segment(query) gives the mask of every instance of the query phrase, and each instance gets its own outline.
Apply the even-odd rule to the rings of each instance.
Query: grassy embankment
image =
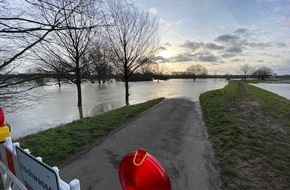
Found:
[[[33,155],[42,157],[44,162],[52,166],[59,166],[64,163],[79,152],[89,148],[91,146],[98,141],[98,139],[107,135],[112,131],[119,128],[123,125],[151,107],[157,104],[163,100],[163,98],[159,98],[143,103],[135,105],[126,106],[118,109],[107,112],[101,115],[96,116],[75,121],[71,123],[67,124],[31,135],[17,140],[23,148],[29,148]]]
[[[232,81],[223,89],[207,92],[201,95],[200,99],[205,121],[214,149],[215,154],[221,171],[222,189],[290,189],[290,101],[277,95],[239,81]]]

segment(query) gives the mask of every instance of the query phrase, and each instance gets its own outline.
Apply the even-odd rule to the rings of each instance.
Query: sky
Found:
[[[206,67],[210,74],[242,74],[239,67],[244,64],[248,64],[255,69],[265,66],[270,67],[277,75],[290,74],[290,0],[134,0],[135,4],[142,9],[148,10],[159,19],[159,33],[161,42],[161,46],[158,53],[158,61],[163,64],[166,72],[170,73],[173,71],[185,71],[187,67],[193,64],[200,64]]]

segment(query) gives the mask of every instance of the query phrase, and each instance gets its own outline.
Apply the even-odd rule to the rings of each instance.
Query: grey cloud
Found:
[[[183,48],[189,49],[194,51],[201,48],[212,50],[220,50],[224,49],[224,46],[216,44],[217,43],[207,43],[205,44],[201,42],[195,42],[187,40],[188,41],[185,41],[182,45],[181,43],[180,47],[185,47]]]
[[[231,47],[226,50],[226,51],[230,53],[237,53],[237,54],[242,52],[244,50],[240,47]]]
[[[208,52],[199,52],[194,54],[188,53],[180,54],[176,56],[171,58],[171,62],[187,62],[192,61],[209,62],[216,62],[218,61],[218,57]]]
[[[218,45],[214,43],[209,43],[205,44],[205,47],[209,49],[216,50],[220,50],[224,49],[224,46]]]
[[[273,45],[271,43],[257,42],[247,42],[243,43],[243,45],[251,47],[258,47],[259,48],[270,47]]]
[[[221,57],[226,58],[236,57],[235,56],[237,55],[234,53],[225,53],[221,55]]]
[[[192,61],[193,59],[193,55],[189,53],[183,53],[185,54],[180,54],[176,56],[171,58],[170,61],[173,62],[185,62]]]
[[[194,56],[196,61],[207,62],[216,62],[218,61],[218,57],[209,53],[210,52],[201,52],[194,54]]]
[[[169,59],[165,58],[161,56],[156,56],[154,59],[154,61],[161,63],[164,63],[169,62]]]
[[[279,42],[275,44],[277,45],[275,46],[280,47],[287,47],[287,44],[283,42]]]
[[[167,50],[167,48],[163,46],[159,47],[160,50]]]
[[[181,45],[180,46],[188,49],[195,50],[200,48],[204,46],[204,43],[194,42],[188,40],[186,41]]]
[[[264,53],[260,55],[266,55],[270,57],[276,58],[280,58],[282,56],[278,54]]]
[[[204,55],[199,57],[198,56],[199,61],[206,62],[217,62],[217,57],[213,55]]]
[[[242,34],[247,33],[248,33],[248,30],[245,28],[239,28],[235,30],[234,33]]]
[[[264,62],[264,60],[258,60],[258,62]]]
[[[237,58],[230,61],[234,62],[245,61],[245,59],[241,59]]]
[[[173,45],[169,42],[167,42],[163,44],[165,45],[163,46],[169,46],[169,47]]]
[[[220,42],[234,42],[238,40],[239,38],[240,37],[236,35],[232,35],[228,34],[229,35],[221,35],[216,38],[215,41]]]

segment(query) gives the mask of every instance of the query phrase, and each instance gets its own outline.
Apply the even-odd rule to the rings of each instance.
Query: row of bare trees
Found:
[[[246,80],[249,76],[253,76],[257,77],[262,80],[263,80],[273,75],[274,73],[272,69],[266,66],[263,66],[258,69],[256,69],[252,66],[246,63],[240,66],[240,70],[244,76],[243,79],[244,80]]]
[[[82,97],[81,84],[91,75],[97,75],[99,84],[103,80],[105,73],[115,71],[123,76],[125,83],[125,97],[126,105],[129,105],[129,78],[138,68],[152,60],[158,48],[159,43],[158,34],[158,22],[156,18],[148,12],[140,10],[133,5],[121,0],[102,1],[96,0],[24,0],[18,4],[13,4],[7,0],[1,0],[0,2],[2,9],[0,19],[0,40],[2,45],[0,51],[0,73],[2,77],[0,81],[0,95],[8,95],[8,90],[14,94],[22,92],[15,90],[11,91],[12,88],[28,80],[17,81],[4,78],[14,70],[23,65],[24,60],[29,63],[27,67],[40,66],[45,70],[53,73],[75,84],[77,89],[78,100],[77,105],[82,107]]]

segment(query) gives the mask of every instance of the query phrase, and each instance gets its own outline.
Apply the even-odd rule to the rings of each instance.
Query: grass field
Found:
[[[223,89],[207,92],[201,95],[200,98],[204,118],[214,149],[215,155],[218,161],[218,165],[221,171],[222,189],[290,189],[290,101],[274,94],[240,81],[232,81]]]
[[[143,112],[147,110],[151,107],[157,104],[163,100],[163,98],[159,98],[143,103],[135,105],[126,106],[119,109],[113,110],[100,115],[75,121],[71,123],[34,134],[17,140],[23,148],[29,148],[31,152],[34,156],[38,156],[42,157],[44,162],[45,162],[51,166],[59,166],[71,158],[80,151],[87,149],[95,143],[102,137],[107,135],[114,130],[119,128]]]

